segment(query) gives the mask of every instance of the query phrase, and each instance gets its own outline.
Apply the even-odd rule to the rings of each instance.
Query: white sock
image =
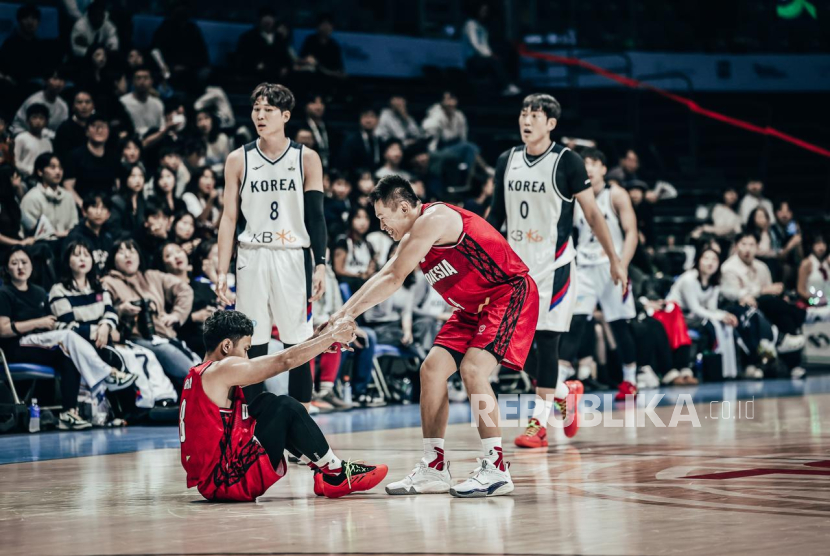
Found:
[[[423,458],[424,463],[429,464],[435,462],[436,459],[440,459],[443,463],[444,457],[444,438],[423,438]]]
[[[637,367],[636,363],[629,364],[623,365],[622,371],[624,380],[636,385],[636,373]]]
[[[555,399],[564,399],[568,396],[569,392],[568,388],[561,379],[557,383],[554,393]]]
[[[577,376],[578,380],[582,381],[586,380],[591,377],[593,368],[589,365],[581,365],[578,367]]]
[[[554,399],[544,399],[537,394],[535,400],[535,404],[532,416],[534,418],[539,422],[542,427],[546,427],[552,411],[554,403]]]
[[[570,379],[574,374],[574,370],[572,366],[559,364],[558,369],[558,380],[561,382]]]
[[[335,455],[330,448],[322,457],[317,460],[312,461],[317,467],[322,469],[327,466],[330,471],[338,472],[342,467],[342,460]]]
[[[320,384],[319,393],[321,396],[326,394],[332,391],[334,386],[334,382],[321,382]]]
[[[482,446],[484,454],[484,458],[488,460],[501,470],[505,469],[502,450],[502,437],[493,437],[481,439]]]

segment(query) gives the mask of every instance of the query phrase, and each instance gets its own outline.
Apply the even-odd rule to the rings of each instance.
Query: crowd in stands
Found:
[[[0,342],[8,360],[49,365],[60,374],[61,428],[75,430],[106,422],[117,424],[103,392],[136,389],[138,408],[175,405],[185,375],[202,357],[202,325],[213,312],[225,309],[214,293],[218,272],[217,228],[221,216],[224,162],[230,152],[255,138],[243,118],[237,118],[224,90],[210,81],[205,41],[186,13],[176,6],[158,29],[149,52],[133,49],[100,0],[95,0],[73,26],[69,44],[53,45],[36,38],[39,9],[27,5],[18,10],[18,27],[0,49],[0,92],[7,112],[0,113],[0,247],[3,275],[0,293]],[[763,182],[749,180],[742,200],[736,188],[727,188],[692,237],[698,251],[679,276],[672,275],[657,245],[653,206],[673,190],[667,183],[653,187],[638,178],[638,154],[630,149],[605,176],[628,190],[638,219],[639,247],[631,268],[632,288],[637,304],[639,388],[725,378],[774,376],[780,363],[794,376],[803,376],[804,323],[827,319],[826,292],[830,291],[827,241],[819,233],[803,234],[791,205],[763,198]],[[354,107],[352,131],[341,135],[327,125],[326,104],[352,90],[329,17],[323,17],[298,54],[290,47],[288,26],[264,8],[254,28],[240,38],[235,59],[252,87],[263,80],[278,80],[296,88],[299,103],[289,128],[292,139],[318,151],[324,164],[325,210],[330,252],[326,294],[313,308],[314,323],[321,323],[386,262],[396,246],[381,229],[367,198],[378,179],[394,173],[407,177],[421,200],[451,201],[484,216],[494,188],[492,169],[473,142],[457,94],[443,90],[423,115],[410,112],[405,95],[392,91],[386,107]],[[392,298],[368,312],[361,321],[354,353],[325,353],[315,363],[314,409],[330,410],[380,404],[376,373],[385,374],[395,400],[412,401],[410,382],[451,309],[431,288],[418,270]],[[602,389],[619,383],[613,335],[599,312],[572,368],[590,388]],[[509,94],[515,88],[488,54],[484,12],[464,29],[477,66],[486,67]],[[82,415],[77,402],[82,389],[90,392],[94,415]],[[392,362],[378,363],[381,353],[395,353]],[[351,402],[342,385],[350,382]]]

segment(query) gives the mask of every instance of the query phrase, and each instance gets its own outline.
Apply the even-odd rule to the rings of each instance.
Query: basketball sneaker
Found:
[[[475,498],[505,495],[513,491],[514,487],[509,471],[509,463],[505,462],[503,471],[487,458],[478,458],[479,467],[474,470],[471,477],[450,489],[450,493],[453,497],[464,498]]]
[[[388,466],[380,464],[375,466],[348,461],[344,461],[339,473],[333,476],[322,472],[322,488],[324,496],[328,498],[338,498],[356,492],[366,491],[375,487],[384,479],[388,472]]]
[[[311,468],[313,469],[313,491],[316,496],[324,496],[322,472],[315,468]]]
[[[571,438],[575,436],[579,428],[577,403],[584,392],[583,382],[577,380],[571,380],[564,383],[568,387],[569,393],[565,400],[556,399],[555,402],[560,411],[561,416],[564,424],[564,432],[566,437]]]
[[[629,381],[624,381],[620,383],[618,392],[615,396],[615,401],[625,401],[627,396],[633,396],[637,394],[637,387]]]
[[[449,462],[442,459],[440,466],[433,467],[428,463],[422,459],[409,475],[402,480],[388,484],[385,488],[386,492],[391,495],[439,494],[446,493],[451,489],[451,476],[449,470]]]
[[[516,446],[523,448],[539,448],[548,446],[546,427],[542,426],[539,420],[535,418],[531,418],[529,421],[525,432],[515,438],[514,442]]]

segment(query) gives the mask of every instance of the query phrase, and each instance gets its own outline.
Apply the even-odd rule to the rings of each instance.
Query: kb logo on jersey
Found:
[[[251,242],[254,243],[269,244],[279,242],[284,246],[287,243],[294,243],[296,240],[291,231],[282,229],[280,232],[274,233],[269,231],[258,233],[253,233],[251,237]]]

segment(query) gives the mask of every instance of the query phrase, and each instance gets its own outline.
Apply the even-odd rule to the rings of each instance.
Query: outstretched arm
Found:
[[[208,368],[203,374],[203,385],[210,398],[215,401],[225,399],[229,389],[235,386],[243,387],[252,384],[256,384],[276,375],[302,365],[325,351],[335,343],[348,344],[354,340],[355,322],[343,319],[304,342],[272,355],[260,357],[251,360],[239,357],[229,357]]]
[[[382,269],[365,283],[332,318],[332,322],[342,317],[356,318],[372,307],[386,300],[402,286],[404,280],[416,267],[446,231],[450,215],[433,212],[419,217],[408,234],[402,239],[396,252],[387,262]]]

